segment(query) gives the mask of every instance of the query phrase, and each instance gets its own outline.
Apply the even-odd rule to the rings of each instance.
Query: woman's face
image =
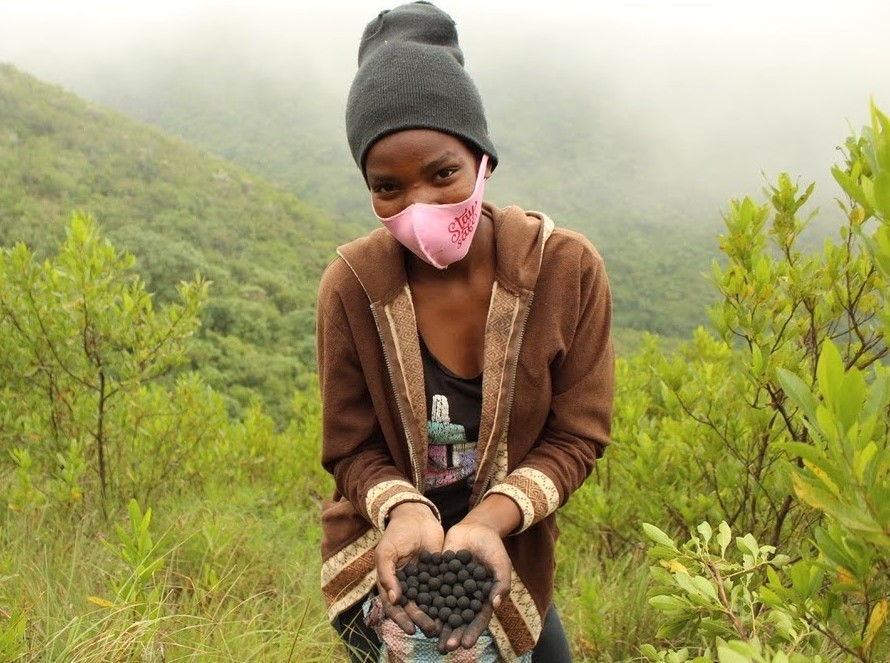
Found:
[[[372,196],[373,208],[378,216],[385,218],[395,215],[414,203],[439,204],[459,203],[473,194],[479,163],[473,152],[458,138],[438,131],[425,129],[410,129],[391,134],[377,141],[368,152],[365,164],[366,177]]]

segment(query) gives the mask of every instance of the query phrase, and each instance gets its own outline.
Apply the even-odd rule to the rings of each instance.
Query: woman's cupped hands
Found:
[[[406,634],[414,634],[417,627],[429,638],[439,637],[438,650],[443,653],[455,650],[459,647],[471,648],[488,626],[494,611],[509,593],[512,564],[504,546],[500,533],[483,519],[476,519],[472,513],[445,533],[439,521],[427,505],[418,502],[400,504],[392,509],[383,536],[376,549],[376,563],[379,593],[385,615],[396,623]],[[487,569],[494,579],[482,605],[470,622],[454,627],[446,621],[432,617],[419,607],[415,601],[403,599],[403,592],[397,574],[400,570],[416,564],[425,551],[431,553],[447,551],[469,551],[473,561]]]

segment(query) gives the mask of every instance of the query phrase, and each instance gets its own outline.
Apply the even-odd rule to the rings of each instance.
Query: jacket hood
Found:
[[[554,224],[542,213],[525,211],[513,205],[502,209],[487,202],[483,202],[482,214],[490,218],[494,224],[497,261],[496,279],[503,287],[515,292],[532,290],[539,274],[544,244]],[[337,253],[345,260],[361,283],[371,302],[387,301],[403,288],[407,280],[405,268],[405,248],[382,226],[367,235],[339,247]]]

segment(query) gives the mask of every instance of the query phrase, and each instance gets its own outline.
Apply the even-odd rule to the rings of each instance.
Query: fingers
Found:
[[[387,603],[397,606],[401,597],[401,591],[396,577],[394,573],[387,573],[383,570],[378,570],[378,590],[382,597],[385,597]]]
[[[427,637],[435,637],[439,630],[436,622],[419,608],[414,601],[409,601],[404,607],[405,611],[414,624],[420,628]]]
[[[443,654],[453,651],[460,647],[467,649],[474,647],[478,639],[488,628],[494,609],[491,603],[487,602],[470,624],[454,628],[445,623],[442,627],[437,647],[439,652]]]
[[[391,603],[387,598],[387,594],[381,593],[380,596],[385,616],[394,621],[403,631],[409,635],[415,634],[415,623],[405,608],[397,604]]]
[[[491,619],[494,609],[491,603],[485,602],[482,608],[470,624],[465,626],[459,641],[460,646],[468,649],[473,647],[478,639],[487,628]]]
[[[496,575],[495,580],[488,598],[490,601],[486,601],[485,605],[491,605],[495,610],[499,607],[501,603],[510,593],[510,582],[501,581],[500,575]]]
[[[442,628],[437,646],[437,648],[440,654],[445,654],[456,649],[460,641],[459,635],[452,627],[445,623]],[[462,632],[462,627],[457,630]]]
[[[393,620],[406,633],[410,635],[415,633],[416,627],[420,628],[427,637],[435,637],[439,631],[438,624],[418,607],[414,601],[405,601],[403,606],[399,603],[393,603],[387,599],[388,594],[381,591],[380,595],[384,613],[387,617]]]
[[[375,553],[375,561],[378,578],[378,585],[381,595],[386,597],[389,603],[393,605],[397,604],[400,597],[400,589],[396,574],[396,564],[399,558],[399,553],[396,547],[385,541],[381,541]]]

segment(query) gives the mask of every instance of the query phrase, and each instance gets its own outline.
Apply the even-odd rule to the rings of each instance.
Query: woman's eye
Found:
[[[450,168],[445,168],[441,170],[436,173],[436,179],[447,179],[453,176],[459,169],[456,167],[448,167]]]
[[[396,189],[395,185],[391,183],[380,183],[382,184],[377,184],[372,187],[374,193],[382,194],[391,193],[395,191]]]

